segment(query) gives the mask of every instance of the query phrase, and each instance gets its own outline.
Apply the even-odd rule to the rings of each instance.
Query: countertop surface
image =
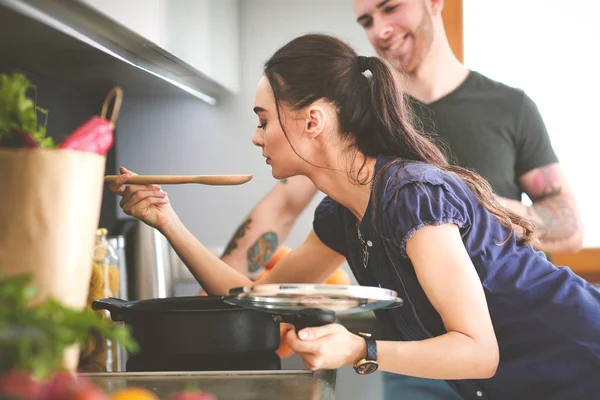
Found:
[[[314,372],[303,370],[288,370],[284,371],[254,371],[232,372],[170,372],[136,373],[132,372],[118,373],[96,373],[87,375],[91,380],[109,393],[128,387],[141,387],[149,390],[156,394],[160,399],[168,399],[171,395],[189,387],[193,387],[214,394],[218,400],[262,400],[266,399],[273,400],[281,399],[292,400],[334,400],[336,372],[331,370]]]

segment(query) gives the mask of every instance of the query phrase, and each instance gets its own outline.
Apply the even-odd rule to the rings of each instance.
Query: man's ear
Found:
[[[305,130],[307,134],[311,137],[315,137],[322,133],[325,127],[327,120],[327,114],[325,110],[322,106],[318,105],[310,105],[306,110]]]

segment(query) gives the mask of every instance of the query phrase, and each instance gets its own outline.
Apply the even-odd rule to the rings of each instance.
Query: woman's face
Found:
[[[259,122],[252,139],[253,144],[261,148],[267,164],[271,165],[273,178],[281,179],[296,175],[302,174],[303,170],[307,164],[298,154],[303,155],[302,146],[307,146],[302,139],[304,120],[298,117],[299,113],[291,111],[288,107],[280,105],[281,117],[285,129],[285,133],[279,120],[272,88],[267,78],[263,75],[258,84],[256,94],[254,110],[258,117]]]

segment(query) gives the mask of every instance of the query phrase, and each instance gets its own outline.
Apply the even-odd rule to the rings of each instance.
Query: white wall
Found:
[[[485,0],[464,0],[465,65],[504,83],[524,89],[537,104],[546,123],[555,150],[572,185],[581,207],[586,231],[584,241],[585,246],[600,247],[600,219],[598,215],[598,160],[600,145],[600,131],[597,120],[598,116],[600,85],[600,61],[599,54],[600,26],[597,22],[597,17],[600,12],[600,3],[592,0],[572,0],[568,2],[553,0],[505,0],[500,2]]]

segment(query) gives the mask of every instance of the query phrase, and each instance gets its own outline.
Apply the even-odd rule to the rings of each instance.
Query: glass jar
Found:
[[[106,298],[119,296],[119,259],[116,251],[109,243],[107,239],[108,232],[106,228],[99,228],[96,233],[96,240],[92,260],[92,271],[89,286],[87,305],[90,309],[94,301]],[[87,338],[80,354],[79,370],[83,372],[118,372],[119,366],[119,349],[117,344],[104,337],[97,332],[92,332]],[[96,313],[103,318],[111,319],[109,311],[99,309]]]

